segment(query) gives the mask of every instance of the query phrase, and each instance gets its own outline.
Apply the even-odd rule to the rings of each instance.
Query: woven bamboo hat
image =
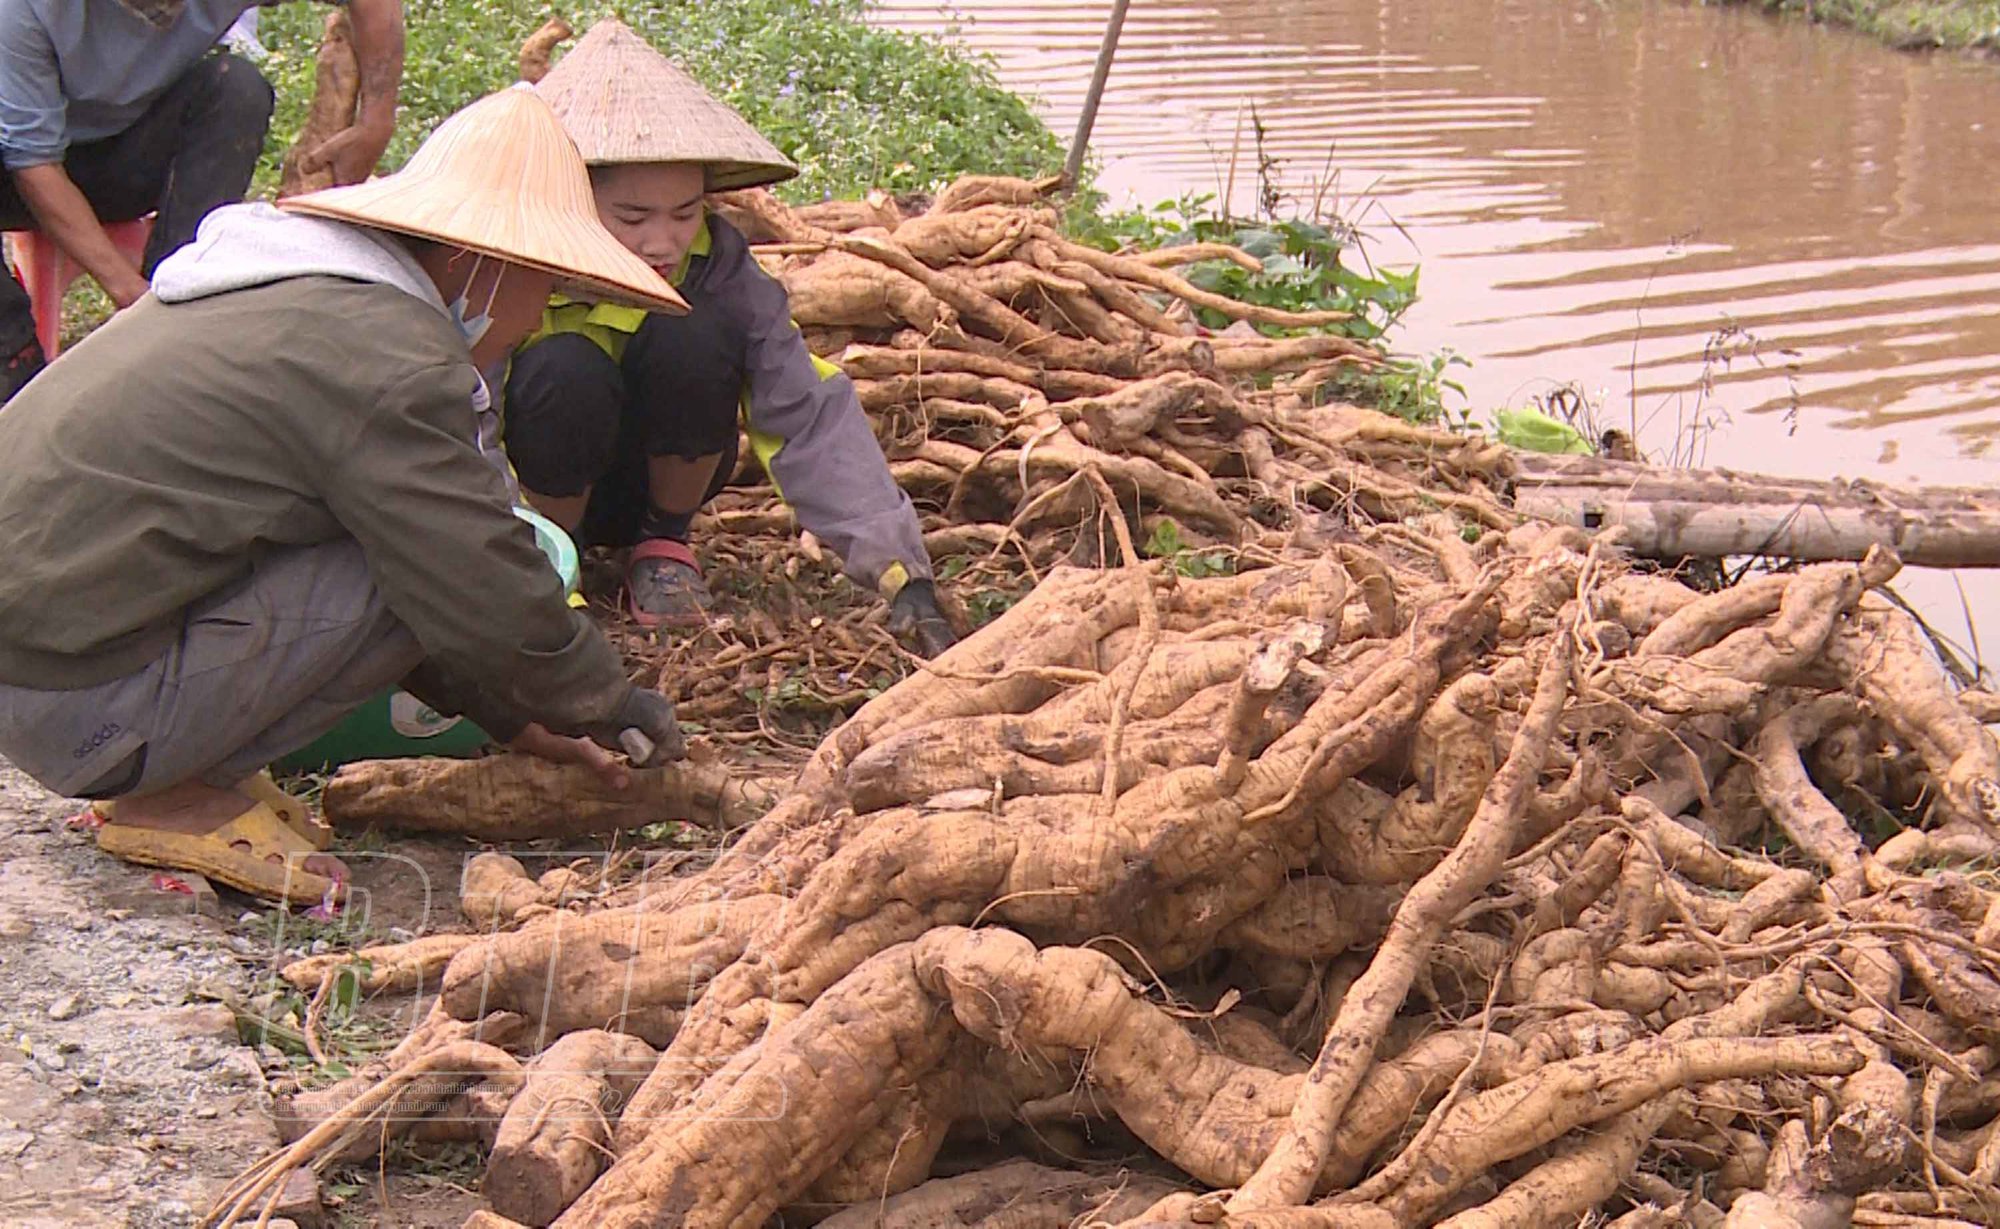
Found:
[[[734,110],[719,101],[622,22],[601,19],[534,88],[552,107],[590,165],[675,162],[704,164],[710,192],[772,184],[799,174],[796,166]]]
[[[586,168],[550,108],[526,88],[512,88],[485,97],[447,118],[397,173],[360,184],[299,195],[277,202],[281,209],[364,225],[430,240],[555,274],[584,297],[683,315],[688,305],[670,284],[604,229],[598,219]]]

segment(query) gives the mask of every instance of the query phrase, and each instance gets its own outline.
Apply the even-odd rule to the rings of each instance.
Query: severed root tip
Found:
[[[1852,1223],[1856,1194],[1902,1167],[1907,1143],[1904,1127],[1896,1117],[1872,1106],[1861,1106],[1838,1117],[1818,1140],[1809,1142],[1805,1123],[1793,1119],[1781,1129],[1769,1161],[1764,1191],[1744,1194],[1732,1206],[1724,1229],[1832,1229]]]
[[[1869,546],[1858,568],[1859,576],[1867,587],[1874,588],[1885,584],[1899,573],[1903,566],[1902,559],[1892,550],[1878,544]]]
[[[531,84],[537,83],[545,77],[550,70],[550,58],[555,47],[572,36],[572,27],[560,17],[553,17],[522,43],[518,58],[518,68],[520,79]]]
[[[1263,716],[1268,706],[1302,660],[1320,651],[1326,635],[1320,623],[1299,622],[1253,654],[1238,682],[1225,723],[1224,750],[1215,768],[1223,788],[1232,789],[1240,784],[1247,770],[1250,753],[1264,727]]]
[[[524,866],[510,855],[487,850],[471,858],[462,871],[459,890],[461,911],[468,920],[488,930],[509,928],[523,911],[546,904],[547,895],[539,883],[529,876]]]
[[[2000,724],[2000,694],[1984,688],[1962,691],[1958,696],[1961,706],[1977,721],[1986,725]]]
[[[1980,777],[1970,781],[1964,788],[1973,818],[1989,831],[2000,829],[2000,781],[1989,777]]]

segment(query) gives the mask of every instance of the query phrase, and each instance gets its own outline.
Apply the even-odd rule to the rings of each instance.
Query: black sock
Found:
[[[649,502],[639,524],[640,539],[662,538],[687,544],[694,512],[677,513],[664,510]]]

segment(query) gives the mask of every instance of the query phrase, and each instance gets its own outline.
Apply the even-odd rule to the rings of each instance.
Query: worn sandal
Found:
[[[706,614],[713,601],[690,546],[672,539],[650,538],[633,547],[627,567],[627,613],[636,624],[649,630],[660,627],[700,627],[706,620]]]
[[[266,770],[238,782],[233,788],[253,801],[267,806],[291,829],[310,843],[317,852],[331,848],[335,835],[332,826],[313,815],[310,806],[305,800],[285,792]],[[71,826],[88,826],[94,829],[115,821],[118,802],[114,799],[93,802],[85,814],[91,816],[95,822],[88,821],[80,814]]]
[[[126,862],[175,870],[191,871],[251,895],[309,905],[345,898],[345,880],[306,870],[304,860],[318,852],[309,841],[283,822],[269,806],[261,802],[214,831],[198,835],[109,822],[96,833],[99,849]]]
[[[278,785],[266,769],[236,784],[233,789],[267,806],[289,827],[312,844],[315,850],[324,851],[332,847],[335,834],[331,825],[313,814],[310,804],[305,800],[287,792]]]

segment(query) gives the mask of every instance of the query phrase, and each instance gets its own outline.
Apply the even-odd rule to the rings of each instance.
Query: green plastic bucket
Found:
[[[464,717],[446,717],[403,690],[391,688],[348,715],[341,723],[306,747],[278,761],[274,767],[282,771],[321,771],[358,760],[420,756],[472,756],[492,743],[486,732]],[[563,579],[567,593],[575,593],[581,576],[577,552],[569,534],[531,509],[516,507],[514,512],[533,527],[537,542]]]

